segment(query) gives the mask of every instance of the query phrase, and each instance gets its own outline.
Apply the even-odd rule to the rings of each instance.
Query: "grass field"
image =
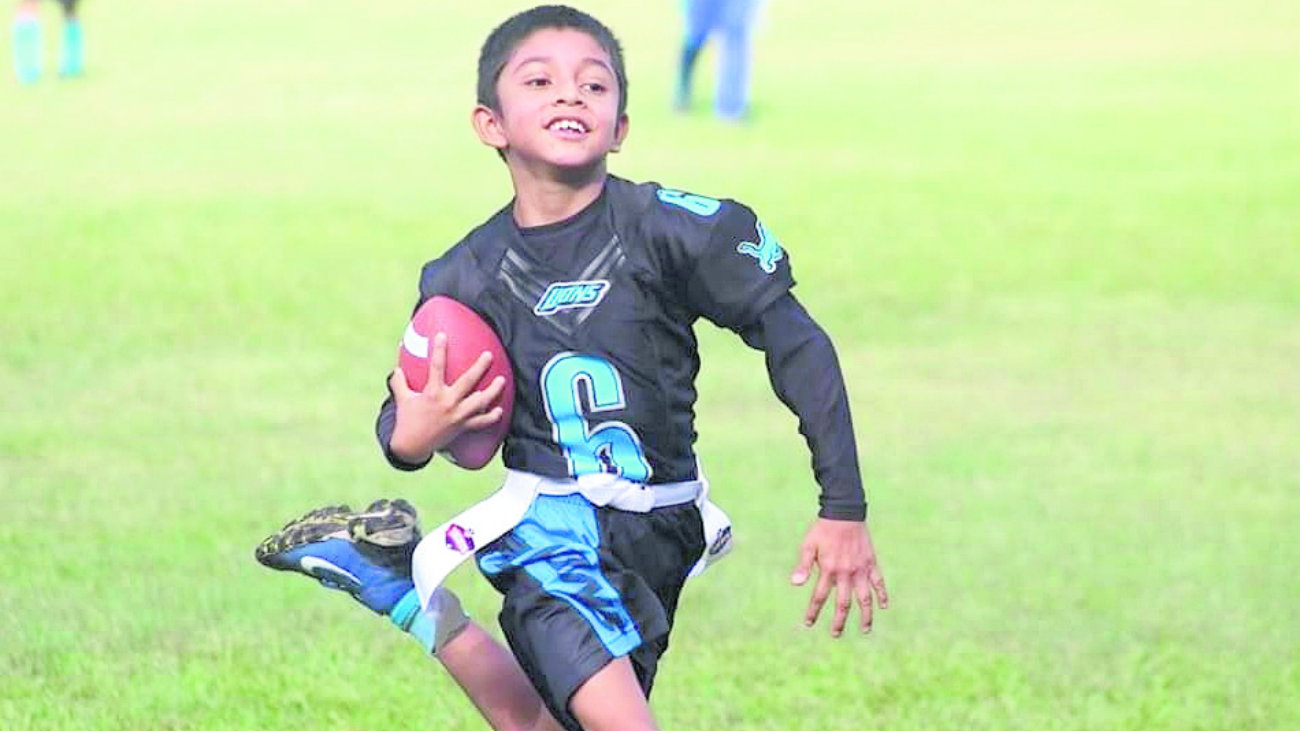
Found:
[[[719,499],[738,523],[737,552],[689,589],[652,704],[667,729],[1300,729],[1300,5],[1292,0],[769,2],[759,40],[753,124],[735,128],[668,110],[677,4],[595,0],[586,4],[623,36],[629,60],[632,134],[614,172],[750,202],[790,250],[802,298],[835,338],[853,398],[876,540],[894,601],[869,639],[801,629],[806,594],[786,581],[817,495],[792,418],[770,393],[760,356],[704,324],[699,443]],[[255,564],[251,549],[286,519],[323,502],[405,495],[434,523],[492,488],[501,471],[395,473],[377,455],[370,428],[421,266],[506,200],[505,170],[468,130],[474,54],[488,28],[522,3],[93,0],[85,6],[89,76],[78,82],[0,83],[0,729],[27,730],[485,728],[450,680],[411,643],[345,598]],[[477,618],[494,627],[495,595],[472,570],[451,579]]]

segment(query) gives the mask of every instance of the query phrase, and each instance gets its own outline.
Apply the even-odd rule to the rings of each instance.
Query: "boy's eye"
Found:
[[[607,88],[604,84],[597,82],[590,82],[584,85],[586,89],[590,92],[599,94],[604,92]]]
[[[544,87],[550,84],[549,79],[543,78],[532,78],[525,81],[525,85],[531,87]]]

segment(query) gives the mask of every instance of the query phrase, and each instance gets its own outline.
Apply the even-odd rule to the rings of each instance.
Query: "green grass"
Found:
[[[589,5],[623,36],[630,62],[632,134],[615,172],[751,202],[790,250],[802,298],[835,338],[854,402],[877,542],[894,601],[868,640],[799,627],[806,593],[785,583],[817,494],[793,420],[770,394],[759,355],[704,325],[699,443],[720,501],[738,522],[737,552],[689,589],[653,703],[667,729],[1300,729],[1300,275],[1300,6],[1286,0],[1091,2],[770,3],[759,37],[753,125],[731,129],[698,113],[678,118],[667,110],[676,35],[675,5],[609,1]],[[76,83],[0,84],[0,729],[484,728],[452,682],[409,642],[341,596],[256,566],[251,548],[286,519],[322,502],[405,495],[435,522],[494,487],[500,468],[466,474],[444,466],[408,476],[388,469],[372,444],[371,423],[422,264],[499,206],[509,193],[501,164],[474,141],[467,122],[477,43],[517,3],[175,2],[138,0],[85,7],[90,76]],[[473,613],[491,626],[496,596],[467,569],[451,579]]]

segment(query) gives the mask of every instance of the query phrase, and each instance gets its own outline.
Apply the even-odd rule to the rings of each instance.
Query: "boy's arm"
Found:
[[[799,417],[799,427],[811,450],[815,476],[822,489],[820,515],[803,542],[800,562],[791,578],[797,586],[806,582],[815,565],[820,573],[804,620],[813,625],[832,588],[837,591],[836,612],[830,628],[835,636],[841,633],[855,594],[861,610],[863,631],[871,628],[873,593],[882,609],[888,600],[865,520],[866,511],[846,391],[831,341],[788,291],[795,285],[788,257],[776,236],[743,204],[662,190],[656,194],[664,204],[656,221],[666,229],[668,259],[681,282],[685,304],[715,324],[737,331],[750,346],[764,351],[773,388],[781,400]]]
[[[770,382],[777,396],[799,419],[799,429],[810,449],[815,478],[821,489],[819,516],[824,519],[863,521],[867,512],[846,388],[831,339],[789,292],[762,311],[757,322],[739,331],[748,346],[764,351]]]
[[[855,595],[859,605],[863,632],[871,630],[873,595],[881,608],[887,607],[887,594],[865,519],[866,507],[846,389],[831,340],[790,293],[786,293],[763,310],[755,322],[739,331],[746,344],[764,352],[771,384],[779,399],[799,418],[799,429],[811,450],[814,475],[821,488],[819,519],[812,525],[801,547],[799,563],[791,577],[794,584],[804,585],[816,565],[820,572],[804,619],[808,626],[814,624],[832,589],[836,592],[836,610],[831,626],[832,635],[840,636]]]

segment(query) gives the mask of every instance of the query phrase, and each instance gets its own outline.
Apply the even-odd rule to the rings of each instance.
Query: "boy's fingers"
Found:
[[[478,393],[482,398],[483,404],[482,408],[486,409],[500,397],[505,387],[505,376],[496,376],[489,385]]]
[[[429,358],[429,368],[428,379],[423,390],[428,393],[445,386],[446,352],[447,337],[445,333],[439,332],[434,335]]]
[[[809,577],[816,553],[815,548],[809,544],[805,544],[801,547],[799,560],[791,576],[791,583],[797,586],[801,586],[806,582]]]
[[[816,621],[825,602],[829,596],[831,587],[830,582],[829,573],[823,570],[820,574],[805,615],[805,625],[811,627]]]
[[[471,431],[488,427],[498,422],[501,418],[504,412],[503,407],[496,407],[486,412],[472,417],[465,421],[465,430]]]
[[[878,604],[883,609],[888,607],[889,598],[885,583],[882,575],[877,566],[873,564],[869,573],[870,582],[875,591]]]
[[[492,354],[488,351],[483,351],[471,366],[460,375],[451,386],[453,393],[458,400],[463,399],[473,391],[474,387],[480,380],[486,372],[492,361]]]
[[[389,386],[395,396],[399,394],[404,394],[410,391],[405,375],[400,367],[396,367],[390,375],[389,382]]]
[[[871,631],[873,617],[872,594],[872,586],[867,576],[857,573],[854,580],[856,595],[859,607],[861,628],[864,633]]]
[[[852,605],[852,591],[848,576],[841,575],[835,587],[836,600],[835,611],[830,630],[833,637],[839,637],[842,633]]]
[[[494,404],[504,387],[504,377],[498,376],[484,389],[469,394],[462,399],[457,407],[457,415],[467,423],[469,419],[486,413],[493,408]]]

